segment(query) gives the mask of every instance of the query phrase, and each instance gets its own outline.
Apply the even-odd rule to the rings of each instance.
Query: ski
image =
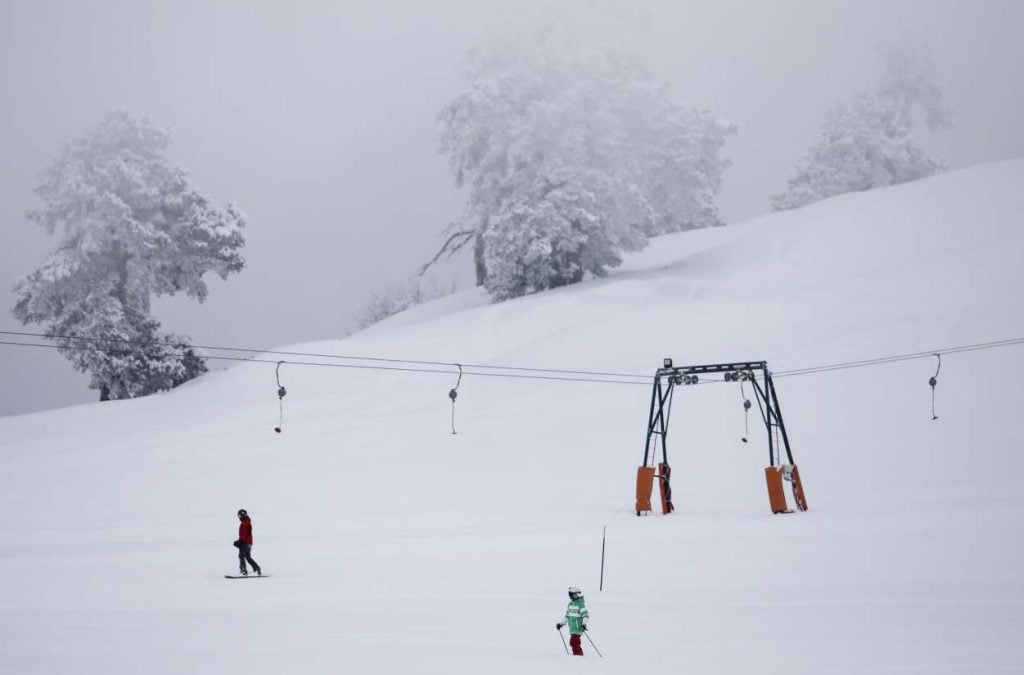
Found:
[[[265,578],[271,575],[261,575],[251,574],[246,576],[240,575],[223,575],[229,579],[239,579],[260,578]]]

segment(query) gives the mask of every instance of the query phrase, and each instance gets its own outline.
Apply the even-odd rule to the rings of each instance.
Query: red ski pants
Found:
[[[581,634],[572,634],[569,643],[572,650],[573,655],[580,656],[584,655],[582,648],[581,641]]]

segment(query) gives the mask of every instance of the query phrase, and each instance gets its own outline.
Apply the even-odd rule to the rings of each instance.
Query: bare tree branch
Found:
[[[422,277],[429,268],[443,258],[446,260],[450,258],[468,243],[473,240],[476,233],[476,229],[469,229],[467,230],[460,230],[450,235],[432,259],[421,267],[417,275]],[[454,224],[447,229],[451,230]]]

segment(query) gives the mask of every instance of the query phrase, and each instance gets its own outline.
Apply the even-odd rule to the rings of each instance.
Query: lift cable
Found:
[[[594,371],[549,369],[491,365],[462,364],[467,375],[537,380],[616,384],[649,385],[650,375],[642,375]],[[365,364],[329,363],[318,361],[287,361],[291,365],[296,365],[405,372],[452,374],[451,363],[305,353],[189,345],[194,348],[246,352],[264,355],[292,355],[310,358],[327,358],[369,362],[432,366],[423,368]],[[970,344],[910,353],[771,372],[774,377],[790,377],[885,364],[932,357],[941,354],[955,354],[1024,344],[1024,337]],[[164,343],[136,342],[125,340],[63,336],[48,336],[43,334],[0,331],[0,335],[14,335],[53,339],[71,339],[95,342],[169,346]],[[96,346],[67,346],[11,341],[0,341],[2,345],[103,352],[112,351]],[[223,361],[279,364],[278,360],[257,358],[209,355],[206,359]],[[725,380],[701,379],[697,384],[721,383]],[[578,374],[585,377],[571,377]]]
[[[261,355],[286,356],[322,359],[334,359],[350,361],[434,366],[451,366],[451,362],[333,354],[285,351],[239,347],[227,347],[203,345],[188,345],[193,348],[209,351],[220,351],[237,352]],[[646,383],[650,378],[650,374],[626,373],[574,370],[479,364],[462,364],[466,367],[481,370],[496,370],[518,372],[530,372],[569,375],[642,379]],[[0,331],[0,335],[49,339],[80,340],[89,342],[100,343],[126,344],[144,346],[154,345],[167,346],[167,343],[148,341],[137,341],[119,338],[97,338],[69,335],[49,335],[41,333],[6,331]]]
[[[649,386],[649,375],[642,381],[615,380],[593,377],[564,377],[553,375],[538,375],[519,373],[486,372],[477,370],[466,370],[464,374],[485,377],[589,383],[618,384]],[[417,373],[431,373],[451,375],[456,373],[450,369],[405,367],[363,364],[330,363],[311,361],[287,361],[289,366],[307,366]],[[7,341],[0,341],[0,345],[18,346],[108,353],[113,350],[92,346],[62,346],[47,344]],[[252,357],[238,357],[210,355],[203,357],[209,360],[215,360],[248,363],[258,363],[279,364],[277,360]],[[472,367],[464,365],[464,369]]]
[[[932,357],[938,354],[950,354],[982,350],[1024,344],[1024,337],[958,346],[941,349],[933,349],[925,351],[846,362],[781,371],[773,371],[773,377],[786,377],[875,365]]]

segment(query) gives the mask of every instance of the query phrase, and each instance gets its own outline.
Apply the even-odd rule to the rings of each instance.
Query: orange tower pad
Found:
[[[771,509],[773,513],[789,513],[790,511],[787,504],[783,487],[783,475],[780,468],[772,467],[765,467],[765,473]]]
[[[637,472],[636,491],[636,511],[638,515],[643,512],[649,512],[652,510],[651,499],[655,474],[655,468],[643,466],[638,468]]]

